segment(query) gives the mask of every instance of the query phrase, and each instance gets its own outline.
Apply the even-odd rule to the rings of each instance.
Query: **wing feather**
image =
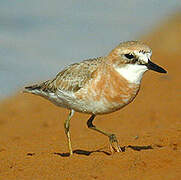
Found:
[[[73,64],[68,67],[59,73],[56,77],[53,82],[54,84],[57,88],[58,89],[65,91],[70,91],[75,92],[82,88],[92,77],[92,73],[96,70],[98,66],[101,62],[102,58],[101,57],[99,58],[91,59],[83,61],[80,63]]]
[[[81,61],[83,62],[73,64],[69,66],[59,73],[57,75],[53,80],[49,80],[42,83],[24,88],[30,92],[31,92],[35,90],[46,92],[50,92],[52,93],[57,91],[58,90],[64,91],[67,92],[75,92],[82,88],[92,77],[92,73],[97,69],[98,65],[102,62],[103,58],[101,57],[97,58]]]

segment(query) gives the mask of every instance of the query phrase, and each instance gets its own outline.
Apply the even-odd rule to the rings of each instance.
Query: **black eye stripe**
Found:
[[[129,59],[131,59],[135,57],[131,54],[125,54],[125,57]]]

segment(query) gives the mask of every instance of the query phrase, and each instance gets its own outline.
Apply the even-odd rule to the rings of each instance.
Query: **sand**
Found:
[[[109,179],[140,180],[144,179],[149,180],[176,180],[181,179],[181,78],[180,74],[181,70],[180,63],[181,59],[181,14],[169,20],[150,34],[143,38],[151,45],[153,52],[152,60],[169,71],[167,75],[150,71],[146,73],[143,79],[140,92],[134,102],[120,111],[107,115],[97,116],[95,120],[95,125],[109,132],[114,132],[119,140],[123,152],[111,154],[109,150],[108,139],[104,136],[87,128],[86,121],[90,115],[76,113],[71,122],[71,131],[74,153],[72,157],[68,157],[68,150],[64,130],[63,123],[68,113],[67,109],[59,108],[40,97],[28,94],[19,93],[14,96],[4,100],[0,105],[0,179],[5,180],[14,179],[23,180],[67,179],[65,180],[76,179],[94,179],[105,180]]]

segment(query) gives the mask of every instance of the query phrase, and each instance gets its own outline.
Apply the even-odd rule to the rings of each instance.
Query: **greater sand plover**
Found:
[[[42,83],[27,87],[25,87],[25,92],[27,92],[41,96],[49,100],[56,105],[70,110],[68,117],[64,123],[65,132],[67,137],[69,150],[71,155],[73,154],[69,129],[70,127],[70,120],[75,112],[73,111],[91,114],[91,116],[87,122],[87,126],[92,129],[109,137],[111,151],[120,152],[121,149],[116,138],[115,134],[105,132],[97,128],[93,123],[95,116],[98,115],[114,112],[122,108],[131,102],[132,102],[138,93],[143,74],[148,70],[153,70],[160,73],[167,73],[164,69],[150,61],[150,59],[152,52],[150,48],[142,42],[138,41],[129,41],[127,42],[122,42],[106,56],[102,57],[85,60],[79,63],[72,64],[60,72],[54,79],[46,81]]]

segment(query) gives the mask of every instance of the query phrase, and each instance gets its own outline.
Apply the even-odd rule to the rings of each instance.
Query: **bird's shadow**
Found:
[[[75,154],[87,156],[91,155],[93,153],[102,153],[108,156],[110,156],[112,153],[105,151],[101,149],[96,150],[92,151],[83,150],[79,149],[77,149],[72,152]],[[144,146],[137,146],[127,145],[129,146],[125,146],[121,147],[122,152],[123,152],[127,151],[125,150],[129,148],[135,151],[149,150],[154,148],[150,145]],[[70,153],[66,152],[67,153],[54,152],[55,155],[58,155],[62,157],[69,157],[70,155]]]

